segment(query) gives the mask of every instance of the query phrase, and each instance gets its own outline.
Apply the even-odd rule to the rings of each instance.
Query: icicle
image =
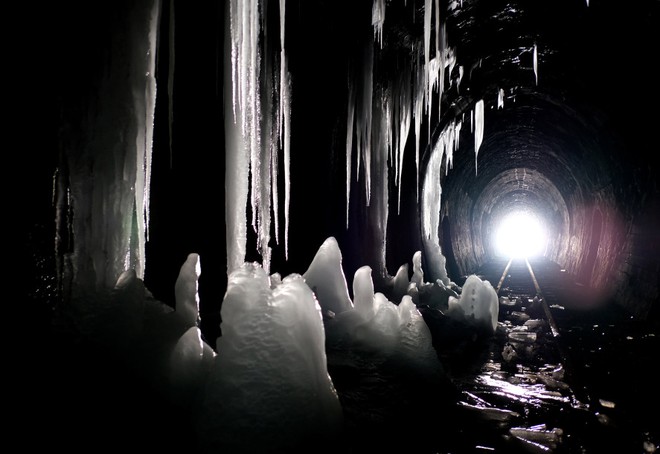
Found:
[[[471,133],[474,133],[474,110],[471,110],[470,113],[470,117]]]
[[[287,69],[285,70],[286,78],[286,83],[284,84],[285,92],[283,108],[284,124],[284,168],[285,190],[285,257],[288,261],[288,253],[290,217],[290,196],[291,192],[290,159],[290,139],[291,117],[291,87],[290,76]],[[286,66],[286,59],[282,64]]]
[[[431,0],[425,0],[424,9],[424,61],[425,65],[424,66],[427,72],[428,68],[430,57],[430,45],[431,25],[432,5]]]
[[[504,91],[501,87],[498,92],[498,96],[497,107],[498,109],[502,109],[504,106]]]
[[[589,7],[589,0],[586,0],[586,6]]]
[[[279,202],[278,189],[277,187],[279,179],[279,150],[278,146],[272,146],[271,149],[270,163],[271,183],[271,195],[273,214],[273,218],[276,244],[280,244],[279,235]],[[281,134],[279,128],[276,132],[278,138]],[[278,111],[280,108],[278,104]]]
[[[373,100],[373,48],[370,42],[365,49],[363,80],[361,103],[359,107],[359,114],[357,118],[358,160],[358,175],[359,173],[359,164],[361,156],[363,162],[365,178],[365,192],[368,206],[370,202],[371,192],[371,140]]]
[[[424,76],[426,84],[426,113],[430,118],[432,107],[432,102],[433,98],[432,93],[434,87],[437,87],[438,77],[441,67],[441,61],[439,49],[440,32],[439,31],[439,13],[437,9],[438,0],[435,0],[436,8],[436,37],[435,41],[436,45],[436,57],[431,59],[431,20],[433,4],[430,0],[425,0],[424,21]],[[431,130],[431,121],[427,122],[427,141],[430,142]]]
[[[260,128],[262,136],[260,142],[261,147],[258,151],[259,167],[252,170],[253,175],[257,173],[259,180],[257,213],[257,251],[262,255],[262,265],[267,274],[270,274],[271,249],[269,245],[271,225],[272,173],[271,167],[273,151],[278,145],[276,133],[279,133],[279,111],[275,109],[273,95],[262,96],[261,103],[261,121]],[[276,90],[274,86],[276,68],[273,67],[273,60],[269,58],[270,52],[266,24],[264,19],[263,28],[264,37],[262,71],[260,93],[273,94]],[[264,4],[263,17],[267,17],[266,4]]]
[[[371,166],[372,184],[372,200],[368,207],[368,218],[375,224],[376,228],[368,241],[372,241],[370,249],[376,254],[372,260],[379,265],[375,268],[380,276],[385,276],[387,272],[385,259],[389,205],[388,195],[389,191],[387,153],[387,105],[386,94],[379,88],[374,94],[378,102],[374,103],[373,114],[373,123],[375,127],[372,130],[373,137],[371,150],[372,154],[371,160],[365,164]]]
[[[372,10],[372,25],[374,28],[374,39],[378,41],[382,50],[383,44],[382,34],[383,30],[383,26],[385,18],[385,0],[374,0]]]
[[[464,74],[464,67],[461,65],[459,65],[459,75],[457,79],[457,92],[459,91],[461,82]]]
[[[450,168],[453,168],[453,155],[456,150],[458,150],[460,143],[460,133],[462,125],[460,121],[457,123],[452,123],[452,143],[448,146],[445,147],[445,175],[447,175]]]
[[[288,261],[288,245],[290,198],[290,164],[291,104],[291,81],[290,74],[288,70],[288,61],[285,51],[285,28],[286,6],[286,0],[280,0],[279,4],[280,8],[280,45],[281,49],[280,60],[280,110],[279,114],[280,122],[280,145],[283,141],[284,159],[285,199],[285,257]]]
[[[416,175],[416,200],[419,201],[419,181],[420,147],[420,136],[425,93],[424,76],[424,69],[420,70],[419,64],[417,64],[416,69],[415,100],[414,112],[416,144],[415,153]]]
[[[353,84],[349,82],[348,107],[346,141],[346,227],[348,230],[349,224],[350,190],[351,186],[352,149],[353,143],[353,128],[355,113],[355,90]]]
[[[476,124],[474,136],[475,142],[474,149],[475,147],[475,176],[477,173],[477,158],[480,147],[483,139],[484,127],[484,104],[483,100],[479,100],[475,106],[475,116]]]
[[[533,65],[535,77],[536,85],[538,85],[538,55],[537,46],[535,42],[533,50]]]
[[[440,0],[435,0],[435,22],[436,40],[435,38],[436,55],[437,57],[442,54],[441,43],[441,37],[440,4]]]
[[[393,151],[393,143],[394,131],[392,119],[392,104],[391,89],[387,89],[383,96],[382,95],[384,108],[383,111],[384,118],[383,119],[385,131],[385,145],[387,150],[388,158],[388,162],[393,163],[392,155]],[[395,166],[395,164],[391,164]]]
[[[248,102],[244,97],[247,91],[244,85],[244,68],[243,61],[245,48],[241,45],[244,28],[244,10],[250,7],[249,3],[239,3],[239,0],[232,0],[229,5],[230,11],[229,18],[231,31],[226,27],[230,39],[226,39],[226,45],[231,47],[231,53],[224,52],[227,57],[231,59],[230,64],[225,64],[225,92],[231,87],[231,96],[225,96],[225,116],[226,180],[227,266],[228,274],[237,269],[243,264],[245,258],[247,237],[246,228],[246,207],[249,184],[249,164],[244,137],[247,129],[243,122],[247,120],[243,107]],[[226,80],[231,78],[231,84]]]
[[[456,125],[455,130],[456,128],[455,137],[455,144],[454,146],[455,150],[458,150],[460,143],[460,133],[462,126],[462,121],[459,121]]]
[[[439,220],[441,195],[442,191],[441,183],[441,166],[446,149],[446,139],[448,126],[442,132],[434,146],[426,169],[426,173],[423,185],[421,213],[422,211],[422,230],[424,238],[436,238]]]
[[[399,152],[397,166],[398,170],[397,174],[398,198],[398,213],[400,214],[402,179],[404,153],[410,129],[411,119],[411,105],[412,101],[411,96],[411,85],[407,76],[402,84],[402,91],[400,95],[399,110],[400,108],[400,127],[398,148]]]
[[[158,32],[158,18],[160,14],[159,7],[155,6],[151,11],[149,22],[147,61],[147,70],[145,76],[144,102],[145,106],[143,123],[138,120],[143,131],[138,132],[136,147],[135,201],[135,207],[137,218],[137,254],[135,266],[136,274],[140,279],[144,279],[146,253],[145,246],[148,236],[150,191],[154,124],[155,107],[157,87],[155,75],[157,38]],[[130,259],[126,265],[130,266]]]
[[[170,0],[169,5],[169,25],[168,48],[168,79],[167,87],[168,109],[168,121],[169,143],[169,161],[170,169],[172,169],[173,163],[173,151],[172,147],[173,141],[173,90],[174,80],[175,58],[175,15],[174,0]]]

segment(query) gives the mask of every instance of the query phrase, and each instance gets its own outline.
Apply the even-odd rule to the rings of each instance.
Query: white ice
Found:
[[[383,45],[383,27],[385,19],[385,13],[386,9],[385,0],[374,0],[372,8],[372,25],[374,28],[374,35],[375,39],[379,42],[381,49]]]
[[[312,291],[301,275],[288,275],[273,290],[268,276],[261,265],[246,263],[230,275],[227,291],[221,309],[223,334],[217,341],[217,356],[208,380],[199,421],[200,444],[203,452],[251,453],[256,452],[300,452],[301,447],[313,440],[317,443],[328,443],[338,436],[342,419],[341,408],[332,382],[328,374],[325,347],[325,336],[320,308]]]
[[[496,331],[499,312],[499,304],[497,294],[489,281],[484,281],[475,275],[470,275],[463,286],[461,295],[458,298],[454,297],[449,297],[449,307],[447,315],[458,320],[464,321],[480,329],[484,329],[492,333]]]
[[[312,262],[303,276],[307,284],[314,292],[322,309],[324,314],[328,314],[328,311],[337,314],[353,308],[353,304],[350,298],[347,284],[342,267],[342,255],[338,243],[334,237],[329,237],[321,246],[317,252]]]
[[[536,43],[534,44],[533,53],[533,67],[535,76],[535,80],[537,86],[538,84],[538,52]]]
[[[475,126],[474,139],[475,161],[475,174],[477,174],[477,158],[481,144],[482,144],[484,131],[484,104],[483,100],[479,100],[475,105]]]

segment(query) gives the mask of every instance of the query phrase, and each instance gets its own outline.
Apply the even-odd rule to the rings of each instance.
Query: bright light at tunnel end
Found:
[[[530,212],[524,211],[518,211],[510,214],[504,217],[497,228],[494,239],[495,251],[497,255],[517,259],[538,257],[544,255],[547,244],[547,235],[546,231],[538,217]]]

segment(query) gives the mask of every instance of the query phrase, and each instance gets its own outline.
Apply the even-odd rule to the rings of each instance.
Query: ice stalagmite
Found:
[[[342,267],[342,255],[335,237],[330,237],[322,244],[309,267],[303,276],[306,282],[314,292],[322,309],[326,314],[330,311],[334,314],[338,314],[353,308],[353,304],[349,296],[347,284]]]
[[[502,109],[504,106],[504,91],[501,87],[498,91],[498,95],[497,106],[498,109]]]
[[[482,281],[477,275],[470,275],[463,286],[461,295],[457,298],[453,297],[449,297],[449,307],[447,315],[458,320],[461,320],[474,325],[476,328],[483,329],[490,333],[494,333],[497,327],[499,312],[499,304],[497,294],[489,281]]]
[[[340,404],[328,372],[325,348],[325,336],[320,308],[312,291],[301,275],[289,275],[273,286],[269,277],[260,265],[246,262],[231,274],[221,310],[223,335],[218,339],[216,348],[218,353],[211,369],[197,421],[200,448],[202,453],[223,452],[241,453],[264,452],[306,452],[316,445],[329,446],[338,439],[342,417]]]
[[[483,100],[479,100],[475,105],[474,113],[475,121],[474,141],[475,163],[475,176],[477,173],[477,158],[480,146],[483,140],[484,126],[484,104]]]

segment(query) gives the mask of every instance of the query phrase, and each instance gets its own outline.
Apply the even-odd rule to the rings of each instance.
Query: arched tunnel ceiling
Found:
[[[658,3],[645,2],[634,9],[612,2],[583,2],[467,1],[450,3],[446,24],[448,41],[456,55],[457,63],[449,77],[456,82],[457,65],[464,65],[465,73],[460,86],[455,83],[444,93],[443,102],[446,107],[435,129],[435,138],[450,121],[463,121],[461,144],[442,183],[443,188],[441,213],[452,220],[452,241],[463,244],[452,247],[465,272],[480,263],[478,249],[489,249],[489,234],[494,228],[494,223],[508,211],[522,207],[535,208],[561,239],[553,243],[555,258],[569,249],[568,243],[588,218],[588,208],[598,201],[618,208],[623,214],[616,215],[634,219],[636,215],[631,207],[657,193],[653,164],[648,161],[653,136],[652,129],[656,111],[647,107],[657,97],[656,83],[646,70],[632,68],[630,62],[647,60],[652,43],[660,42],[657,35]],[[475,164],[472,111],[477,100],[485,101],[484,136]],[[477,237],[470,246],[459,236],[471,231]],[[431,143],[424,154],[426,163],[434,147]],[[629,81],[635,83],[633,90],[627,90]],[[504,96],[498,100],[500,89]]]

